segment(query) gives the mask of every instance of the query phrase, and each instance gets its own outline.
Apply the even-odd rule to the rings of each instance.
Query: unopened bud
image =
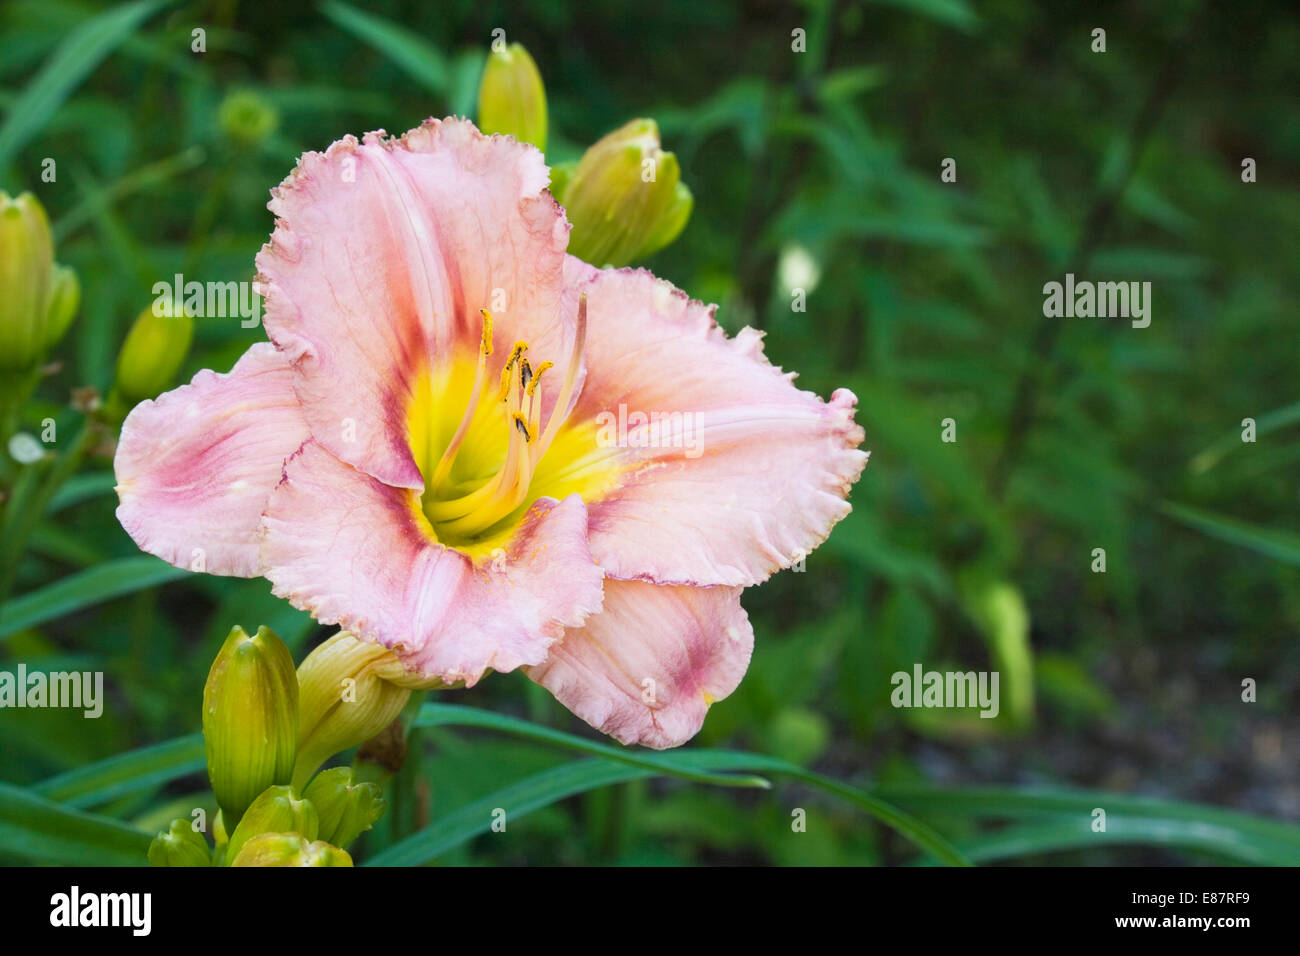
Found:
[[[535,62],[522,45],[515,42],[502,51],[489,54],[479,90],[478,109],[479,127],[483,132],[508,134],[523,142],[533,144],[543,151],[546,147],[547,127],[547,104],[543,82]]]
[[[299,695],[292,659],[282,641],[270,630],[262,626],[252,638],[238,625],[230,633],[212,665],[204,691],[203,724],[209,775],[226,827],[237,826],[250,803],[269,787],[290,782],[295,759],[298,728]]]
[[[341,631],[313,650],[299,666],[300,710],[298,756],[293,775],[294,786],[302,787],[325,761],[335,754],[362,743],[385,729],[401,712],[412,691],[385,678],[403,672],[396,654],[381,645],[361,640],[349,632]]]
[[[346,851],[322,841],[312,842],[295,833],[267,833],[249,840],[229,865],[237,867],[352,867],[354,862]]]
[[[46,321],[50,303],[53,268],[53,245],[48,219],[40,202],[31,193],[23,193],[16,200],[0,190],[0,371],[24,371],[39,363],[44,350]]]
[[[60,342],[71,324],[80,303],[80,286],[76,274],[71,268],[55,264],[51,285],[51,298],[48,310],[44,336],[44,346],[48,349]]]
[[[310,841],[316,839],[319,834],[319,818],[314,806],[306,797],[297,797],[289,786],[274,786],[266,789],[249,806],[231,836],[225,851],[225,860],[235,860],[244,845],[250,840],[265,833],[297,833]]]
[[[372,783],[357,783],[352,768],[338,767],[319,773],[307,788],[304,795],[316,808],[319,820],[319,838],[336,846],[346,847],[378,820],[385,810],[385,804],[379,787]]]
[[[673,153],[661,150],[657,125],[650,119],[636,119],[601,139],[587,150],[572,173],[562,179],[563,204],[572,227],[568,251],[596,266],[622,266],[644,257],[670,243],[684,229],[694,203],[689,189],[681,182],[678,161]]]
[[[223,132],[239,146],[249,147],[258,145],[275,132],[279,123],[279,115],[274,107],[255,92],[239,89],[227,95],[219,108],[218,119]]]
[[[180,303],[161,302],[151,305],[140,313],[128,333],[118,357],[115,389],[123,401],[130,405],[155,397],[167,389],[189,353],[194,331],[194,319],[185,312]]]
[[[151,843],[148,852],[149,864],[154,867],[207,867],[212,865],[211,852],[203,835],[193,830],[192,822],[182,817],[172,821],[168,829],[159,833]]]

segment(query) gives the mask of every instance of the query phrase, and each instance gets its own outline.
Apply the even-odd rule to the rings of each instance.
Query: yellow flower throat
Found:
[[[541,382],[555,366],[550,360],[532,366],[527,342],[515,342],[497,382],[488,382],[488,360],[494,351],[492,314],[482,309],[482,333],[475,358],[464,355],[437,374],[420,376],[408,414],[408,433],[414,458],[425,480],[425,491],[413,504],[434,540],[478,558],[506,545],[530,505],[541,495],[561,499],[576,492],[590,503],[614,485],[618,472],[611,449],[598,446],[594,423],[570,423],[565,418],[580,372],[587,325],[586,295],[580,297],[574,346],[549,419],[543,424]]]

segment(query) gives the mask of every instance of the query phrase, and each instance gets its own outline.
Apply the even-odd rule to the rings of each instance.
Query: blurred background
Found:
[[[697,298],[718,303],[722,325],[765,329],[767,355],[824,397],[841,385],[857,393],[872,460],[852,494],[853,512],[805,565],[745,594],[757,642],[749,675],[690,744],[770,754],[873,791],[922,818],[981,862],[1080,864],[1274,862],[1300,817],[1300,658],[1294,641],[1300,621],[1300,395],[1297,388],[1300,212],[1299,21],[1288,5],[1181,2],[1038,3],[1003,0],[547,2],[143,3],[105,6],[64,0],[6,0],[0,16],[0,188],[33,191],[50,212],[60,261],[78,270],[83,306],[22,421],[34,433],[48,416],[71,436],[92,393],[108,394],[124,334],[160,280],[247,281],[273,221],[264,204],[301,152],[365,130],[404,131],[431,115],[474,114],[478,80],[494,28],[530,50],[547,85],[550,163],[565,162],[629,118],[654,117],[696,200],[682,238],[644,263]],[[103,670],[108,701],[98,721],[64,710],[0,710],[0,781],[52,797],[85,766],[197,731],[207,667],[232,624],[272,626],[300,657],[327,632],[270,595],[267,583],[173,573],[141,555],[114,519],[110,443],[101,440],[59,490],[27,540],[0,624],[0,668]],[[796,780],[759,792],[652,778],[548,802],[499,835],[465,837],[436,858],[445,863],[696,863],[891,864],[919,859],[913,846],[853,806]],[[394,785],[390,815],[356,857],[573,757],[513,735],[439,725],[418,731]],[[205,786],[200,762],[70,802],[151,831],[193,804]],[[892,708],[890,674],[925,669],[1000,672],[1001,714]],[[1043,285],[1069,272],[1083,279],[1151,282],[1151,323],[1042,316]],[[440,698],[592,737],[545,692],[513,673]],[[263,332],[232,319],[200,319],[178,383],[204,367],[225,371]],[[1251,815],[1259,856],[1237,854],[1190,826],[1209,818],[1197,803]],[[1116,838],[1096,839],[1075,807],[1110,807]],[[26,852],[0,838],[0,861],[26,862]],[[807,832],[791,831],[791,807],[807,809]],[[57,181],[41,180],[44,158],[57,160]],[[1242,182],[1243,159],[1255,160],[1257,182]],[[944,158],[955,159],[955,183],[940,179]],[[1088,790],[1075,804],[1050,795]]]

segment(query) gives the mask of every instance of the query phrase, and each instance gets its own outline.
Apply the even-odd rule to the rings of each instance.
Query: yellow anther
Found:
[[[516,341],[501,371],[499,399],[507,404],[505,411],[509,436],[505,458],[494,475],[472,490],[451,499],[440,494],[423,502],[425,514],[432,521],[441,540],[472,539],[483,535],[527,502],[535,470],[567,418],[580,375],[587,334],[587,295],[579,296],[576,324],[564,375],[548,421],[541,422],[542,397],[537,390],[544,373],[556,366],[550,361],[543,361],[534,369],[527,359],[528,343]],[[443,484],[450,472],[450,460],[472,418],[475,396],[471,396],[469,409],[439,469],[433,487],[446,492],[452,491]],[[490,348],[490,316],[484,309],[485,347]],[[480,357],[480,373],[487,363]],[[474,389],[482,387],[477,376]]]
[[[523,435],[526,443],[530,443],[532,439],[526,418],[521,412],[515,412],[513,418],[515,426]]]
[[[493,321],[490,312],[484,309],[479,309],[483,319],[481,341],[481,351],[484,356],[491,356],[493,349]]]
[[[528,348],[527,342],[518,341],[514,344],[509,358],[501,373],[500,386],[498,396],[500,401],[507,401],[510,395],[513,379],[512,371]]]
[[[547,370],[554,367],[554,363],[550,361],[543,361],[533,373],[532,379],[527,386],[527,395],[531,398],[536,390],[543,374]]]

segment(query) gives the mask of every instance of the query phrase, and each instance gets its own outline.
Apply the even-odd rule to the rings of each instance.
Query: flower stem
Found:
[[[87,418],[71,443],[47,470],[46,462],[38,462],[20,470],[12,495],[6,503],[3,518],[0,522],[0,604],[7,599],[14,582],[28,539],[39,523],[55,493],[76,471],[90,445],[95,432],[95,423]]]

